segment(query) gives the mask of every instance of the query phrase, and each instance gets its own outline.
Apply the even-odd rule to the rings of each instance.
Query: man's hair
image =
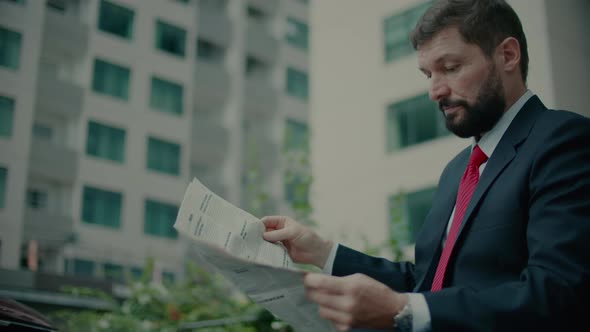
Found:
[[[494,50],[503,40],[509,37],[513,37],[519,42],[521,55],[520,64],[520,69],[523,81],[526,83],[528,71],[528,55],[526,38],[519,18],[510,5],[504,0],[435,0],[433,3],[419,20],[415,28],[410,34],[410,41],[416,50],[424,43],[430,40],[439,32],[446,28],[453,26],[457,28],[465,42],[478,45],[486,56],[491,57]]]

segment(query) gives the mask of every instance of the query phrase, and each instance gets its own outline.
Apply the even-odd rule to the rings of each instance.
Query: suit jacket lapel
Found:
[[[517,147],[526,139],[531,129],[539,110],[545,109],[544,105],[540,101],[537,96],[533,96],[523,107],[514,119],[503,136],[488,162],[481,176],[466,210],[457,237],[457,241],[459,240],[463,230],[470,221],[474,210],[484,196],[490,186],[512,160],[515,156]]]

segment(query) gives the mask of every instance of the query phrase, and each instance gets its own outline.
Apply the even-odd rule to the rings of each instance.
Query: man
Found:
[[[308,298],[319,305],[320,314],[342,331],[352,328],[391,329],[402,331],[566,331],[583,321],[582,302],[590,296],[590,144],[590,120],[570,112],[549,110],[526,87],[528,60],[526,39],[519,18],[504,0],[444,0],[434,2],[419,21],[410,38],[417,52],[419,67],[429,81],[429,97],[438,103],[449,130],[461,137],[473,137],[473,143],[449,162],[441,175],[431,210],[416,241],[415,264],[371,257],[323,239],[310,229],[286,217],[264,217],[265,240],[282,241],[294,261],[316,265],[334,276],[310,273],[303,278]]]

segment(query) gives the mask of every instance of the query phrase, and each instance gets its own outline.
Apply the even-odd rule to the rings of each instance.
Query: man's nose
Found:
[[[450,95],[450,89],[447,83],[443,78],[439,77],[432,76],[430,85],[429,90],[429,95],[430,99],[436,102],[440,101],[441,99]]]

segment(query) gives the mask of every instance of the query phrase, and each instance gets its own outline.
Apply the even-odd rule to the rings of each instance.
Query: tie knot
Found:
[[[484,152],[480,149],[478,145],[475,145],[475,146],[472,151],[472,153],[469,160],[469,164],[479,167],[482,164],[487,161],[488,158]]]

